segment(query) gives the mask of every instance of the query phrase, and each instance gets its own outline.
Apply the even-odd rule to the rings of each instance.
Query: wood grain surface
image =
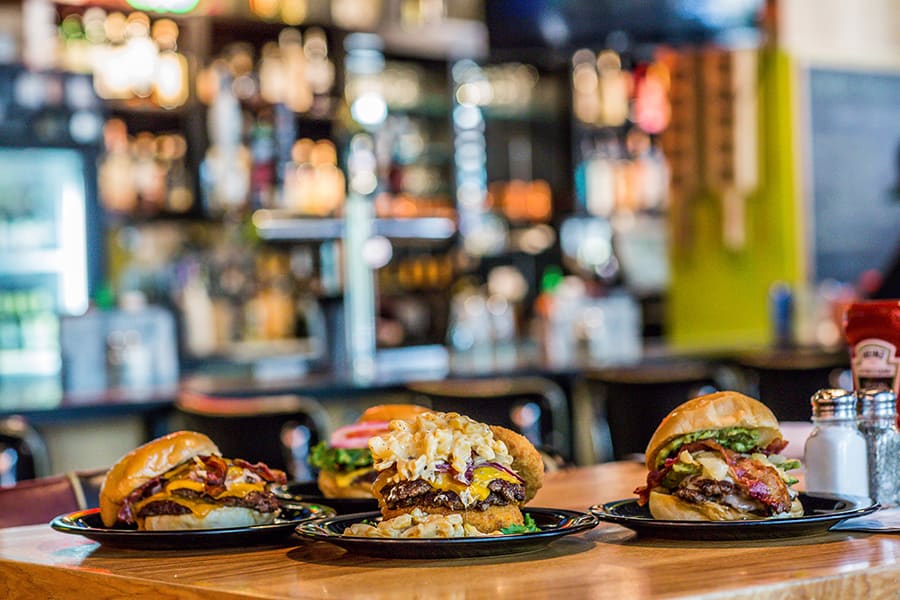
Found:
[[[603,524],[590,532],[560,539],[543,550],[527,554],[474,559],[430,560],[392,560],[356,556],[329,544],[295,539],[292,546],[211,551],[144,551],[107,548],[80,537],[56,532],[44,525],[0,530],[0,598],[114,598],[131,597],[176,598],[429,598],[454,600],[464,598],[590,598],[619,600],[697,596],[708,598],[833,598],[900,599],[900,536],[853,533],[831,533],[810,537],[739,542],[708,542],[644,539],[619,526]],[[643,467],[635,463],[612,463],[551,474],[532,505],[583,510],[592,504],[629,497],[644,475]]]

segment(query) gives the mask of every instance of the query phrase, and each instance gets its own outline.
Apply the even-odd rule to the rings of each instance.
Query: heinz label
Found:
[[[886,340],[874,338],[868,338],[859,341],[855,344],[852,360],[852,369],[856,389],[879,387],[896,390],[900,371],[900,361],[897,356],[897,348]]]

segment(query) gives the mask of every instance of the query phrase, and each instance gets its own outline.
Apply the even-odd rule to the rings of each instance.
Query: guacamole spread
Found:
[[[732,427],[723,429],[695,431],[675,438],[663,447],[657,454],[655,468],[660,468],[668,457],[676,453],[677,449],[686,444],[699,440],[712,439],[724,447],[743,453],[748,453],[758,448],[759,440],[759,433],[755,430],[739,427]]]

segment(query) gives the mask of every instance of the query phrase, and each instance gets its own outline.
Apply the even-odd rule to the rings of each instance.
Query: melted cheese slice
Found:
[[[468,486],[446,473],[438,473],[430,484],[436,489],[455,492],[460,497],[464,504],[469,505],[475,502],[484,500],[491,494],[487,486],[491,482],[498,479],[516,484],[520,483],[519,479],[504,470],[489,466],[475,468],[472,483]]]
[[[348,472],[334,475],[335,482],[340,487],[347,487],[351,485],[356,478],[372,470],[372,467],[365,467],[357,469]]]
[[[202,493],[205,487],[203,483],[187,479],[183,479],[179,480],[171,481],[166,485],[166,491],[170,493],[175,490],[180,489],[187,489]]]
[[[174,496],[164,491],[147,498],[133,506],[133,512],[136,516],[147,505],[153,502],[160,501],[171,501],[187,508],[194,514],[198,516],[203,517],[213,510],[220,507],[218,505],[209,503],[198,500]]]
[[[143,507],[153,502],[166,500],[174,502],[191,510],[194,514],[202,517],[219,506],[202,500],[180,497],[172,494],[173,491],[180,489],[188,489],[200,493],[204,493],[205,487],[203,483],[187,479],[176,479],[167,483],[165,490],[141,501],[133,506],[134,514],[138,514]],[[266,483],[261,481],[257,483],[233,483],[222,493],[214,497],[217,499],[232,496],[242,497],[252,492],[264,493]]]

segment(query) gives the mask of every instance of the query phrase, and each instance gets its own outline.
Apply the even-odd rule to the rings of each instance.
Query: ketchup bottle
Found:
[[[854,386],[856,390],[878,388],[891,390],[900,398],[900,300],[858,302],[850,304],[845,312],[843,322],[844,334],[849,347]]]

